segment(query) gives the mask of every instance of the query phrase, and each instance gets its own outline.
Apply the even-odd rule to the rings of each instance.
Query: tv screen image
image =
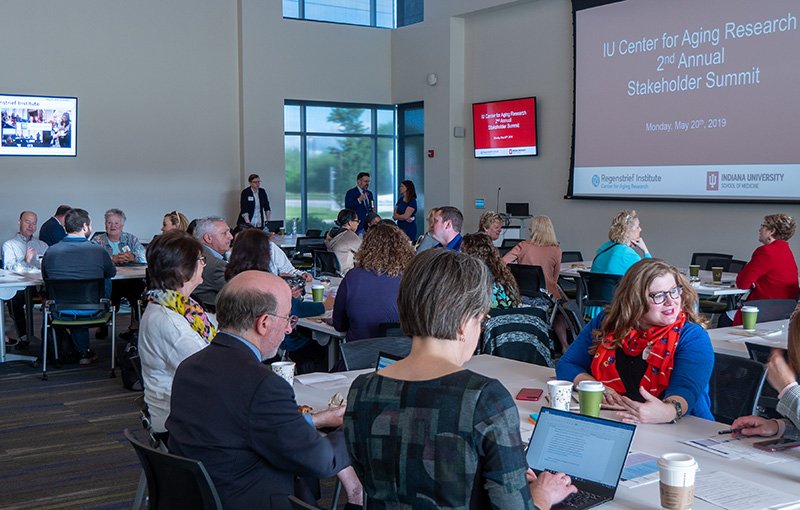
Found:
[[[0,134],[0,156],[76,156],[77,152],[76,126],[77,122],[77,97],[6,95],[0,94],[0,115],[3,119]]]
[[[525,156],[534,156],[538,155],[536,120],[536,97],[478,103],[473,104],[474,157],[479,158]]]

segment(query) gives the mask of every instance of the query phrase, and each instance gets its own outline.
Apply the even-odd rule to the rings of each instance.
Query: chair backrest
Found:
[[[747,261],[740,260],[736,259],[731,259],[728,268],[728,272],[735,273],[739,273],[742,269],[747,263]]]
[[[730,272],[731,260],[733,259],[721,258],[711,258],[706,261],[704,269],[706,270],[710,270],[715,267],[722,267],[724,272]]]
[[[503,239],[501,246],[501,247],[506,248],[512,248],[518,244],[523,240],[519,239]]]
[[[611,303],[613,299],[616,289],[622,279],[622,275],[605,274],[579,270],[579,288],[577,293],[579,313],[582,317],[585,313],[585,308],[590,306],[603,307]]]
[[[49,299],[54,301],[59,305],[79,305],[98,304],[104,296],[105,283],[104,279],[91,279],[87,280],[65,279],[45,279],[44,282],[47,294]]]
[[[378,329],[380,336],[385,337],[399,337],[406,336],[402,330],[399,322],[387,322],[378,324]]]
[[[731,255],[718,253],[702,252],[696,252],[692,254],[691,263],[693,265],[698,265],[704,270],[709,270],[711,266],[707,263],[711,259],[726,259],[730,260],[734,257]]]
[[[410,353],[411,347],[411,338],[406,336],[393,336],[389,337],[379,337],[341,343],[340,346],[342,357],[346,370],[357,370],[376,367],[379,353],[383,352],[401,357],[406,357]]]
[[[507,266],[515,278],[519,287],[521,296],[531,296],[540,295],[546,287],[546,283],[543,271],[540,265],[510,264]]]
[[[554,345],[550,335],[550,328],[548,312],[544,306],[532,306],[508,309],[492,309],[484,325],[483,338],[481,350],[482,353],[549,367],[555,367],[553,359]]]
[[[299,499],[294,496],[288,496],[288,500],[293,510],[322,510],[320,507],[314,506],[303,501]]]
[[[138,440],[129,430],[125,429],[124,433],[138,455],[147,479],[149,502],[149,508],[153,510],[168,509],[222,509],[222,505],[212,480],[202,462],[160,451],[152,448]]]
[[[510,247],[504,247],[502,246],[497,248],[498,252],[500,256],[501,257],[505,256],[508,253],[514,248]]]
[[[744,302],[744,306],[754,306],[758,308],[757,323],[789,319],[792,313],[797,305],[797,301],[790,299],[769,299],[765,300],[753,300]]]
[[[295,251],[300,254],[305,253],[311,252],[315,249],[325,249],[324,240],[323,238],[299,237],[296,240],[296,246]]]
[[[756,361],[739,356],[715,353],[715,363],[709,384],[709,391],[711,399],[711,410],[717,421],[722,423],[731,424],[737,417],[756,414],[756,405],[764,383],[766,372],[764,365]]]
[[[562,263],[575,262],[579,262],[584,260],[582,253],[579,251],[562,251],[562,255],[561,260]]]
[[[339,260],[335,253],[330,252],[324,249],[313,249],[313,268],[312,273],[315,277],[324,276],[341,276],[341,270]]]
[[[322,233],[321,229],[308,229],[306,232],[306,237],[311,238],[318,238],[322,237]]]

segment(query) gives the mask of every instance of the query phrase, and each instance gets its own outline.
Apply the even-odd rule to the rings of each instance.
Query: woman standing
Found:
[[[417,240],[417,229],[415,215],[418,208],[416,200],[417,196],[413,182],[409,180],[401,181],[399,191],[401,196],[396,205],[392,219],[396,221],[398,226],[409,238],[412,242]]]
[[[144,397],[149,409],[152,428],[156,434],[166,434],[165,422],[169,414],[172,382],[177,367],[184,359],[207,346],[216,334],[216,327],[209,319],[201,305],[189,297],[194,290],[201,282],[205,261],[199,241],[181,231],[172,231],[161,235],[150,244],[147,258],[151,289],[145,294],[148,304],[142,318],[138,344],[143,376]]]
[[[562,252],[555,234],[553,225],[549,217],[544,215],[537,215],[532,218],[532,230],[530,240],[520,242],[505,255],[502,260],[507,264],[514,263],[541,266],[544,274],[548,291],[555,297],[559,298],[560,294],[557,282],[559,278]]]
[[[479,232],[474,234],[468,234],[464,236],[461,251],[482,260],[488,267],[493,277],[491,308],[498,308],[504,309],[519,307],[521,302],[519,287],[514,276],[500,257],[498,251],[487,234]]]
[[[270,220],[271,210],[268,198],[265,190],[260,187],[261,181],[260,177],[256,174],[252,174],[247,178],[250,185],[241,192],[240,201],[240,212],[237,224],[243,224],[252,226],[258,228],[262,228]]]
[[[340,270],[343,275],[353,268],[354,262],[354,256],[362,244],[361,238],[356,234],[359,224],[359,220],[355,211],[348,209],[344,209],[339,212],[335,223],[336,227],[329,232],[325,240],[325,244],[329,251],[335,253],[340,265]]]

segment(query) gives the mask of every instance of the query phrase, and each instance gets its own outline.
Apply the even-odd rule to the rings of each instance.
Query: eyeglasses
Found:
[[[197,259],[201,264],[201,265],[205,266],[206,264],[206,256],[202,255],[200,255]]]
[[[284,316],[272,313],[267,312],[266,315],[269,315],[274,317],[283,319],[287,321],[290,327],[290,328],[294,329],[297,324],[298,320],[299,319],[297,315]]]
[[[667,291],[663,291],[655,293],[650,293],[649,296],[653,303],[657,305],[662,304],[666,301],[667,295],[673,300],[678,299],[682,294],[683,290],[682,286],[678,285]]]

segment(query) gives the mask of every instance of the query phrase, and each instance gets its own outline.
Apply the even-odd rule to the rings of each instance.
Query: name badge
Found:
[[[249,196],[248,199],[248,201],[254,201],[254,197],[253,196]]]

